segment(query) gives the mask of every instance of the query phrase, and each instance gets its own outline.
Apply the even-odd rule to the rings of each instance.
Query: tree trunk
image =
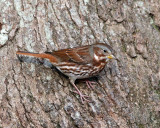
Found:
[[[159,0],[146,1],[128,0],[59,0],[23,0],[0,0],[0,7],[1,12],[0,17],[0,106],[0,127],[7,128],[30,127],[45,128],[73,128],[77,127],[82,128],[160,128],[160,17],[159,8],[160,4]],[[87,88],[84,82],[79,82],[77,85],[81,91],[89,96],[93,102],[82,104],[79,97],[72,92],[74,89],[69,82],[69,80],[55,71],[41,65],[19,62],[16,56],[16,51],[42,52],[93,44],[97,42],[107,43],[111,45],[116,52],[116,56],[118,60],[114,60],[108,63],[105,69],[101,74],[97,82],[94,86],[94,90]]]

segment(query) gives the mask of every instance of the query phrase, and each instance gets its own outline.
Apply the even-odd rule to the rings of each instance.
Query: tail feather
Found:
[[[24,56],[28,57],[26,56],[30,57],[28,56],[40,58],[47,59],[52,63],[57,63],[58,61],[53,55],[45,53],[40,53],[42,54],[37,53],[33,53],[27,52],[18,51],[15,53],[19,56]]]
[[[51,67],[52,68],[54,64],[55,63],[59,62],[57,60],[53,55],[45,53],[40,54],[36,53],[32,53],[26,52],[17,51],[17,53],[16,53],[19,60],[22,62],[32,63],[37,64],[42,64],[48,67]]]

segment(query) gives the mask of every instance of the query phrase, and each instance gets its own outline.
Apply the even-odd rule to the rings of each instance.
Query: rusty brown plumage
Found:
[[[46,59],[50,61],[50,63],[54,66],[60,71],[64,74],[69,77],[70,81],[71,84],[75,87],[77,95],[78,94],[79,94],[82,102],[82,104],[85,100],[88,101],[87,96],[82,94],[78,88],[76,87],[75,82],[76,79],[81,79],[91,77],[97,75],[105,66],[108,60],[114,58],[114,57],[111,52],[112,50],[110,46],[106,44],[98,43],[96,44],[79,47],[72,48],[68,49],[64,49],[56,51],[38,54],[39,53],[31,53],[18,51],[16,54],[19,56],[28,56]],[[25,60],[26,59],[22,60],[25,61]]]

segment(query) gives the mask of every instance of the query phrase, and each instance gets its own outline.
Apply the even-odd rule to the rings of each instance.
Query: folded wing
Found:
[[[51,54],[57,58],[58,58],[59,61],[64,62],[72,62],[80,64],[87,64],[91,62],[92,61],[92,57],[90,53],[89,47],[87,46],[82,46],[84,47],[80,47],[69,49],[65,49],[57,51],[53,51]]]

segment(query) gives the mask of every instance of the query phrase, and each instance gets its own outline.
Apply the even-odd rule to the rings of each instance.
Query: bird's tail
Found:
[[[34,53],[26,52],[18,51],[16,52],[18,59],[22,62],[26,62],[39,64],[43,64],[49,66],[50,68],[53,64],[58,62],[56,58],[57,57],[55,57],[49,53],[44,53],[38,54],[40,53]]]

